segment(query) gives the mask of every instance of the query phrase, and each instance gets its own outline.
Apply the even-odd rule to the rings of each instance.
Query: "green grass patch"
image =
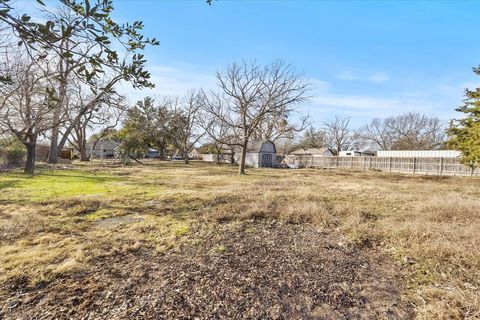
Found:
[[[124,195],[146,197],[157,194],[161,190],[158,186],[152,185],[141,185],[141,181],[128,181],[128,177],[115,176],[109,175],[103,172],[99,174],[81,170],[40,170],[35,176],[28,176],[17,173],[8,173],[0,177],[0,187],[4,198],[13,201],[46,201],[85,195],[103,195],[107,194]]]

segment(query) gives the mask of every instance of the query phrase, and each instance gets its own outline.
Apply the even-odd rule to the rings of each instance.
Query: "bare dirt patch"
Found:
[[[152,249],[144,248],[129,252],[119,252],[93,260],[89,271],[64,276],[32,288],[24,278],[5,284],[4,292],[9,292],[8,296],[1,296],[3,317],[7,319],[20,318],[51,319],[118,319],[135,318],[158,319],[369,319],[377,318],[396,319],[408,319],[413,317],[409,304],[401,299],[401,273],[397,266],[380,254],[372,251],[345,245],[339,235],[313,226],[286,224],[274,221],[244,221],[206,226],[194,226],[178,247],[166,252],[163,256]]]

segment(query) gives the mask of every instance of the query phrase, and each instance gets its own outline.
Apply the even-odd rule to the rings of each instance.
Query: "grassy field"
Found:
[[[79,164],[67,169],[40,169],[33,178],[14,172],[0,174],[0,318],[80,318],[86,315],[95,318],[149,317],[172,318],[213,315],[219,318],[365,318],[480,319],[480,178],[418,176],[355,171],[252,169],[247,176],[237,177],[235,167],[198,163],[151,163],[145,165],[106,167]]]

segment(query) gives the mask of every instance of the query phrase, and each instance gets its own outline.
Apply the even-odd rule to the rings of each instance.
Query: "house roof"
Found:
[[[297,155],[323,155],[327,152],[333,152],[328,148],[300,148],[290,153],[290,154]]]
[[[223,147],[220,151],[221,154],[228,155],[232,154],[232,150],[230,149],[224,148]]]
[[[111,140],[99,140],[96,144],[94,148],[95,150],[106,149],[113,150],[117,148],[117,147],[121,145],[121,143]],[[90,149],[93,142],[88,142],[87,145],[87,149]]]

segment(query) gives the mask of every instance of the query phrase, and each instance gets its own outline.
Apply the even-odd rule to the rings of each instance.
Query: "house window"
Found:
[[[352,154],[349,152],[347,152],[346,155],[349,156]]]

